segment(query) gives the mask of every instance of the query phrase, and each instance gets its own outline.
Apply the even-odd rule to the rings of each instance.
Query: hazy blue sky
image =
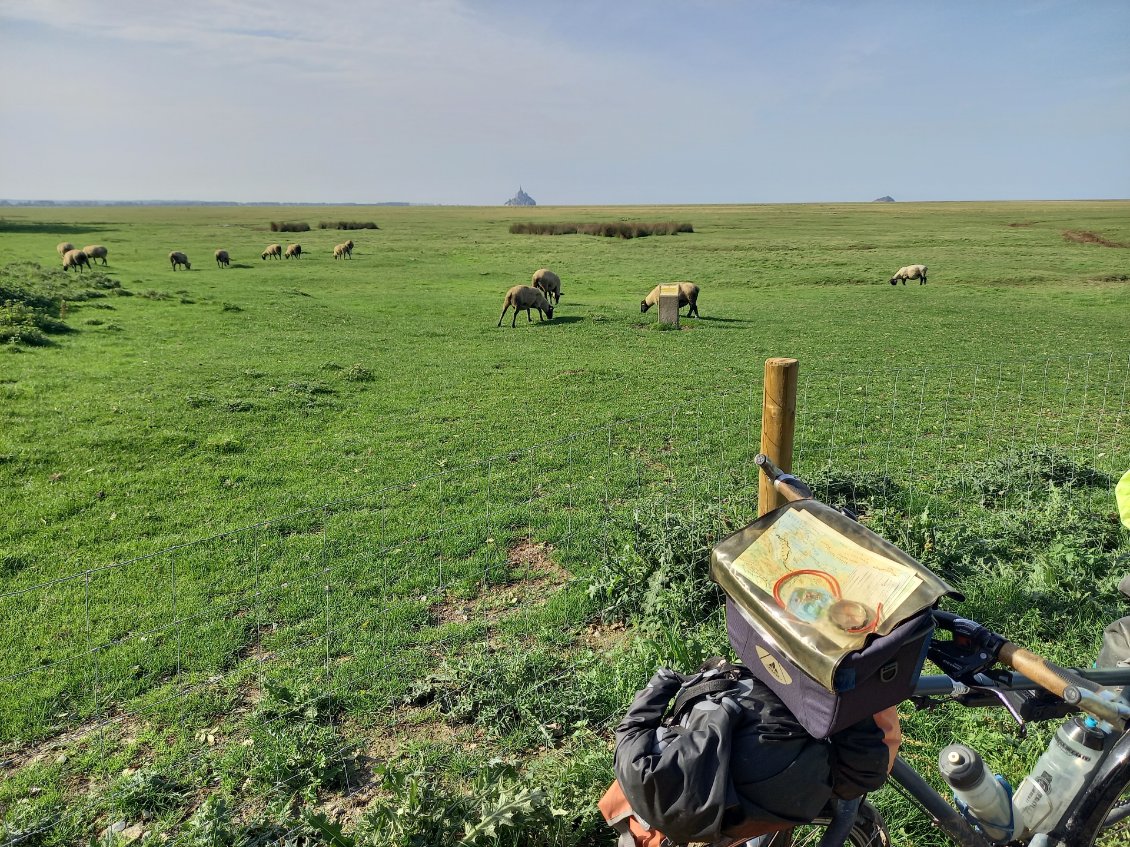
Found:
[[[786,2],[782,0],[348,0],[0,0],[0,197],[19,199],[158,199],[497,204],[523,186],[540,204],[867,201],[888,193],[897,200],[1130,198],[1130,0],[926,2]]]

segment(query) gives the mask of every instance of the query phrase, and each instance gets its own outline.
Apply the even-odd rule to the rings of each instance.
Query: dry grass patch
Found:
[[[1126,247],[1126,244],[1111,241],[1093,232],[1078,230],[1066,230],[1062,233],[1064,240],[1070,242],[1088,244],[1097,244],[1101,246],[1117,248]]]

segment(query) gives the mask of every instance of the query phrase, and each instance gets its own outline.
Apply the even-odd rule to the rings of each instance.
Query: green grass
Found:
[[[601,843],[591,805],[609,777],[608,728],[657,660],[687,664],[725,642],[718,619],[704,614],[683,557],[751,515],[763,360],[785,354],[802,361],[797,466],[816,477],[823,497],[850,496],[877,529],[964,587],[971,613],[1063,661],[1093,655],[1101,622],[1121,612],[1111,593],[1126,540],[1109,521],[1109,475],[1127,466],[1126,249],[1064,239],[1065,230],[1130,244],[1130,202],[652,208],[124,208],[6,209],[0,223],[4,291],[37,291],[42,314],[70,328],[0,345],[0,675],[0,759],[20,757],[0,787],[1,824],[17,831],[52,819],[44,843],[76,841],[126,815],[163,832],[271,832],[344,795],[364,800],[346,828],[364,835],[420,813],[384,801],[371,763],[390,762],[389,781],[443,797],[459,821],[418,820],[419,829],[488,822],[502,795],[485,792],[477,814],[455,787],[502,754],[542,781],[565,816],[553,844]],[[543,266],[562,276],[563,297],[553,322],[497,326],[503,292]],[[354,259],[333,261],[336,229],[286,234],[304,249],[302,260],[260,261],[271,220],[373,219],[381,229],[354,231]],[[514,222],[688,221],[695,232],[635,240],[510,234]],[[663,333],[638,302],[656,283],[687,279],[701,285],[700,318]],[[64,278],[53,245],[62,240],[108,245],[109,266]],[[1010,749],[1007,733],[914,716],[914,737],[969,731],[984,753]],[[306,682],[336,695],[333,709],[285,710],[272,694]],[[897,267],[918,261],[931,267],[928,286],[886,284]],[[668,542],[688,531],[675,556],[648,571],[634,557]],[[642,591],[646,616],[632,618],[624,591]],[[194,270],[172,272],[166,255],[187,252]],[[536,541],[553,545],[526,562],[514,552]],[[27,312],[8,310],[10,326],[31,327]],[[232,268],[215,268],[214,249],[230,251]],[[531,822],[547,809],[524,797]]]

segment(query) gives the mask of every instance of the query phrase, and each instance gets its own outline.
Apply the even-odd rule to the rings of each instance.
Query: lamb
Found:
[[[920,285],[927,283],[927,265],[916,264],[900,268],[889,281],[892,286],[897,284],[900,279],[905,287],[907,279],[920,279]]]
[[[681,281],[678,285],[679,292],[678,297],[678,309],[689,304],[688,317],[699,317],[697,302],[700,289],[696,284]],[[641,313],[645,313],[653,306],[658,304],[662,285],[656,285],[641,303]]]
[[[524,309],[527,313],[528,322],[532,322],[531,309],[538,309],[541,320],[552,320],[554,308],[540,290],[531,286],[519,285],[509,289],[504,298],[504,307],[497,326],[501,327],[503,319],[508,309],[513,305],[514,311],[512,322],[514,328],[518,311]]]
[[[81,249],[88,257],[93,265],[95,259],[101,259],[103,265],[107,265],[107,257],[108,251],[106,247],[101,245],[90,245]]]
[[[289,244],[286,249],[284,255],[285,259],[294,258],[300,258],[303,250],[299,244]]]
[[[169,253],[168,257],[172,267],[172,270],[176,271],[178,265],[183,265],[187,270],[191,270],[191,266],[187,257],[183,252],[178,251],[174,251]]]
[[[559,276],[545,267],[536,271],[532,277],[532,286],[544,292],[547,299],[552,296],[555,304],[558,304],[561,296],[561,282]]]
[[[333,249],[333,254],[335,259],[348,257],[351,258],[351,246],[349,242],[336,245]]]
[[[228,251],[221,249],[215,250],[215,259],[218,267],[226,268],[230,266],[230,257]]]
[[[63,256],[63,267],[64,271],[74,268],[81,273],[84,266],[89,266],[89,258],[83,250],[72,249],[65,252]]]
[[[72,243],[68,242],[63,242],[57,245],[57,251],[60,256],[64,256],[66,252],[76,249]]]
[[[271,244],[265,249],[261,255],[262,260],[268,259],[269,257],[278,259],[282,259],[282,246],[279,244]]]

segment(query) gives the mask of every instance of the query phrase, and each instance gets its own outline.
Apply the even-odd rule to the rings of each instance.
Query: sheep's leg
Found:
[[[528,323],[532,323],[531,308],[532,307],[528,307],[526,308]]]
[[[509,303],[505,304],[497,326],[501,327],[503,319],[506,313],[509,308]]]

